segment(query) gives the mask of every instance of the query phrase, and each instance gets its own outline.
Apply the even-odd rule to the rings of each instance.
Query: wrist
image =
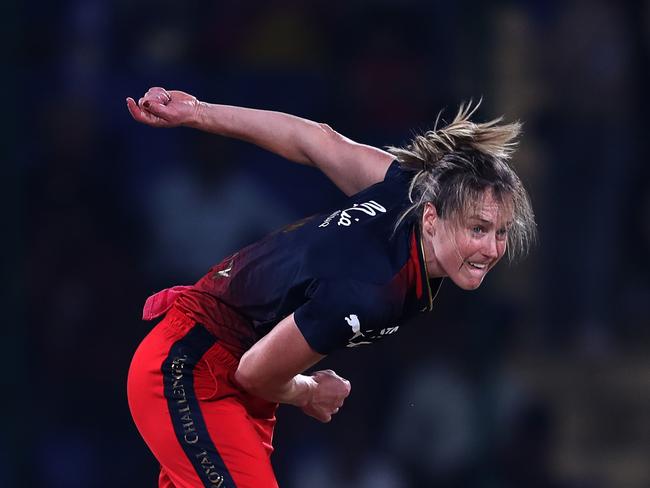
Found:
[[[302,375],[296,375],[293,380],[296,393],[295,398],[290,403],[297,407],[302,408],[312,403],[315,391],[318,385],[318,384],[312,376]]]
[[[181,125],[188,127],[196,129],[202,129],[205,124],[205,114],[207,110],[208,103],[197,100],[192,114],[187,122],[186,122]]]

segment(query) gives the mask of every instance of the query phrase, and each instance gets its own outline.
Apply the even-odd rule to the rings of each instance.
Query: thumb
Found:
[[[165,120],[169,120],[170,114],[169,108],[165,105],[157,102],[148,100],[144,102],[143,101],[143,105],[146,110],[152,114],[160,118]]]

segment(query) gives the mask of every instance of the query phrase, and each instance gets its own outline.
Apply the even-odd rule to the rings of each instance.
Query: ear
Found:
[[[425,203],[422,220],[422,226],[423,232],[432,235],[435,233],[435,223],[438,218],[438,214],[436,208],[431,202]]]

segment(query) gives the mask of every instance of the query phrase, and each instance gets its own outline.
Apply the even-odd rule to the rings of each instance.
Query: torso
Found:
[[[247,349],[281,320],[292,313],[300,330],[314,350],[326,354],[337,348],[371,343],[395,332],[403,321],[420,312],[430,310],[434,294],[442,280],[428,280],[423,257],[419,230],[413,221],[406,221],[395,231],[395,223],[402,212],[409,204],[407,193],[412,173],[401,170],[396,162],[391,165],[384,180],[351,197],[338,208],[294,223],[239,251],[212,268],[179,302],[180,307],[191,313],[239,352]],[[222,309],[218,313],[214,308],[223,304],[234,312],[235,319],[224,325]]]

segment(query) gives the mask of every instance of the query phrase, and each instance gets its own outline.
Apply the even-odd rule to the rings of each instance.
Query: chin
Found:
[[[482,280],[477,282],[471,281],[469,282],[465,280],[453,280],[456,285],[460,288],[467,291],[470,291],[478,289],[482,283]]]
[[[467,291],[472,291],[477,289],[480,287],[481,283],[477,283],[479,284],[471,284],[462,288]]]

